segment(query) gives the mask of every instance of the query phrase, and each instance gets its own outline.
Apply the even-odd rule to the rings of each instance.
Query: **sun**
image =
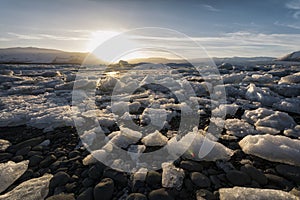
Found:
[[[121,34],[121,32],[113,31],[95,31],[90,33],[90,38],[87,44],[86,49],[88,52],[92,52],[93,51],[100,45],[104,42],[117,35]]]
[[[88,43],[87,44],[87,51],[91,53],[99,59],[100,59],[109,63],[112,62],[117,62],[120,60],[125,60],[144,57],[146,55],[140,52],[139,52],[135,49],[137,45],[137,42],[124,33],[122,36],[122,32],[112,31],[96,31],[91,33],[90,39]],[[128,51],[124,49],[130,49],[133,51]],[[116,39],[113,38],[118,38]],[[118,52],[123,52],[121,53]]]

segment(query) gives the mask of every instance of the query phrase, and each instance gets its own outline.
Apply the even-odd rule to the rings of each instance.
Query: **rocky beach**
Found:
[[[161,65],[147,64],[147,71],[143,63],[132,65],[124,61],[112,66],[102,66],[100,70],[91,72],[86,68],[80,72],[80,65],[2,64],[0,73],[0,200],[32,199],[63,200],[117,200],[146,200],[219,199],[223,200],[240,199],[300,199],[300,64],[296,62],[278,61],[261,64],[247,63],[240,65],[224,63],[217,66],[218,74],[213,74],[209,65],[195,69],[189,64],[176,64],[172,63]],[[202,151],[206,144],[210,151]]]

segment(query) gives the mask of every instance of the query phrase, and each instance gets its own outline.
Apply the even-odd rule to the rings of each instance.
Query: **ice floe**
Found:
[[[285,136],[275,136],[268,134],[264,135],[254,135],[256,136],[249,135],[242,139],[239,143],[242,149],[245,153],[257,156],[270,161],[277,162],[294,165],[300,166],[300,140],[296,139],[292,139]]]
[[[29,161],[24,161],[17,163],[16,163],[12,161],[8,161],[7,163],[0,163],[0,193],[1,193],[5,190],[12,184],[26,171],[28,167]],[[1,196],[0,198],[1,200]]]
[[[179,190],[181,189],[185,175],[184,170],[180,168],[175,167],[172,163],[162,163],[162,170],[163,168],[162,177],[162,186],[168,188],[175,188]]]
[[[298,200],[299,198],[287,192],[279,190],[269,189],[250,188],[242,187],[234,187],[232,188],[223,188],[219,189],[220,199],[221,200],[249,200],[247,199],[264,200],[270,199],[279,200]]]
[[[158,131],[153,132],[155,133],[151,133],[146,136],[141,139],[143,140],[141,140],[144,145],[149,146],[163,146],[167,143],[168,139],[167,137],[162,134]]]
[[[52,179],[53,175],[49,174],[45,174],[44,176],[37,178],[31,179],[22,183],[12,190],[2,195],[0,195],[0,200],[7,200],[12,199],[10,200],[18,199],[27,200],[31,200],[35,199],[38,200],[43,199],[48,195],[50,180]]]

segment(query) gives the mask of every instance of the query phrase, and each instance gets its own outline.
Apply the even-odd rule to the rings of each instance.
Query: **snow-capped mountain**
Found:
[[[293,52],[282,57],[277,60],[284,61],[289,61],[300,62],[300,51],[295,51],[297,52]]]
[[[88,54],[89,53],[69,52],[61,51],[59,50],[30,47],[20,48],[22,47],[15,47],[17,48],[12,48],[0,49],[0,63],[21,63],[48,64],[81,64]],[[100,60],[95,57],[91,56],[89,56],[91,64],[92,63],[102,63]]]

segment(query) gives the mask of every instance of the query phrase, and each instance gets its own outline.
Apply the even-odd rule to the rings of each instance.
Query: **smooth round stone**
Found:
[[[97,199],[106,200],[110,200],[112,198],[114,189],[114,184],[113,180],[109,178],[106,178],[104,179],[94,187],[94,198]]]
[[[57,187],[58,186],[62,186],[66,185],[69,181],[70,180],[70,176],[65,172],[60,172],[56,173],[53,177],[50,182],[50,187],[53,188]]]
[[[24,147],[16,152],[17,157],[19,155],[25,156],[24,155],[28,154],[31,149],[31,146],[27,146],[25,147]]]
[[[81,193],[79,195],[77,198],[77,200],[92,200],[94,199],[93,194],[94,196],[93,191],[94,191],[92,187],[90,187],[88,188]]]
[[[199,163],[192,161],[186,160],[188,161],[181,161],[180,164],[180,168],[181,168],[188,171],[194,171],[201,172],[203,170],[203,166]]]
[[[267,183],[267,178],[262,171],[259,170],[252,166],[253,165],[246,164],[246,165],[241,167],[241,171],[245,173],[251,177],[252,179],[253,180],[257,182],[258,184],[262,185],[266,185]]]
[[[293,181],[299,185],[300,185],[300,167],[293,166],[281,164],[276,166],[276,170],[279,174],[288,179]]]
[[[164,188],[162,188],[160,189],[154,190],[149,193],[148,198],[150,200],[173,200],[173,197],[168,194]]]
[[[12,158],[10,159],[13,161],[17,163],[18,162],[20,162],[24,160],[23,156],[19,155],[20,156],[15,156]]]
[[[90,178],[86,178],[82,181],[82,185],[87,188],[93,185],[94,184],[94,180]]]
[[[146,179],[146,183],[151,187],[157,185],[161,185],[162,177],[163,176],[159,173],[155,171],[149,171],[147,174]]]
[[[88,173],[90,178],[94,179],[98,179],[101,178],[101,177],[103,173],[103,167],[99,165],[96,164],[96,165],[91,166],[89,169]]]
[[[47,156],[43,161],[41,161],[39,166],[42,168],[48,167],[49,166],[56,161],[57,158],[53,155],[51,155]]]
[[[35,155],[33,157],[32,155],[29,159],[29,166],[31,167],[36,166],[43,160],[43,156]]]
[[[147,198],[144,194],[138,193],[132,193],[125,199],[128,200],[147,200]]]
[[[238,186],[243,186],[247,184],[250,184],[251,182],[251,180],[249,176],[245,173],[240,171],[234,170],[229,170],[231,171],[227,172],[226,177],[233,185]]]
[[[293,187],[293,184],[289,181],[282,177],[276,175],[270,174],[266,174],[267,180],[268,178],[268,182],[271,186],[272,185],[276,186],[286,191],[290,191]]]
[[[205,188],[210,187],[211,183],[209,178],[203,174],[198,172],[194,172],[190,174],[191,181],[198,187],[203,188]]]

